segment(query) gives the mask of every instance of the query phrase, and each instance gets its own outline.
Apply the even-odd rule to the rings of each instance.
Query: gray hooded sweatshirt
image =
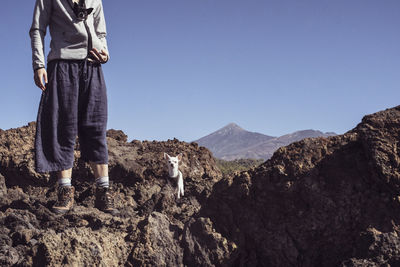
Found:
[[[32,62],[34,70],[45,67],[44,44],[47,26],[49,27],[51,37],[50,50],[47,59],[48,62],[55,59],[79,60],[84,59],[88,56],[89,42],[90,38],[92,42],[92,47],[99,50],[104,50],[108,53],[106,38],[106,27],[102,4],[102,0],[86,0],[86,9],[93,8],[93,10],[85,21],[79,20],[76,16],[71,6],[73,0],[36,0],[32,25],[29,32],[30,33],[32,50]]]

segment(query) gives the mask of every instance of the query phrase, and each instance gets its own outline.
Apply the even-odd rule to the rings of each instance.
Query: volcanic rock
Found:
[[[62,216],[54,214],[49,210],[56,199],[56,176],[52,174],[39,174],[34,171],[34,143],[35,123],[29,123],[27,126],[0,132],[0,223],[2,227],[0,234],[0,265],[41,266],[117,266],[134,264],[158,266],[169,266],[184,265],[184,248],[180,243],[185,225],[200,209],[202,204],[211,193],[213,184],[220,180],[222,176],[210,152],[194,143],[188,144],[175,139],[162,142],[138,141],[127,142],[126,136],[122,131],[112,130],[108,131],[109,163],[110,177],[115,192],[114,199],[120,211],[120,217],[113,217],[94,208],[94,177],[88,165],[80,160],[79,141],[76,146],[73,176],[73,184],[76,189],[75,200],[77,204],[70,213]],[[174,155],[182,152],[183,156],[180,168],[185,180],[185,196],[177,201],[175,191],[175,181],[168,177],[167,165],[163,157],[164,152]]]
[[[93,175],[88,165],[80,159],[79,142],[76,147],[73,177],[73,183],[76,188],[76,206],[66,215],[55,215],[50,209],[56,198],[55,174],[39,174],[34,171],[33,152],[35,124],[0,132],[0,265],[5,266],[276,266],[400,266],[400,170],[400,166],[400,106],[364,117],[357,127],[343,135],[324,138],[309,138],[278,149],[270,160],[257,167],[230,177],[222,177],[210,152],[194,143],[185,143],[175,139],[162,142],[135,140],[129,143],[124,132],[113,130],[108,133],[110,177],[113,182],[114,198],[121,216],[106,214],[94,208],[94,192]],[[175,194],[176,183],[169,178],[163,155],[164,151],[172,155],[184,153],[180,169],[184,175],[185,196],[178,200]]]
[[[139,225],[140,232],[137,244],[134,248],[131,255],[128,266],[183,266],[183,248],[180,246],[179,237],[182,231],[179,226],[172,223],[165,214],[154,212],[143,221]]]
[[[343,135],[326,138],[313,138],[304,140],[279,149],[270,160],[255,169],[242,173],[230,180],[224,179],[216,184],[212,194],[200,212],[201,216],[208,217],[212,220],[217,231],[238,246],[240,254],[232,264],[236,266],[339,266],[399,266],[400,261],[399,246],[400,202],[399,173],[400,107],[391,109],[366,116],[356,128]]]

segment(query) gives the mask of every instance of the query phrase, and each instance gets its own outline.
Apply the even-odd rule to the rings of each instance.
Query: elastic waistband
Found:
[[[85,63],[89,65],[97,66],[101,66],[101,64],[97,62],[92,62],[87,59],[89,58],[84,58],[86,59],[54,59],[48,62],[48,64],[53,64],[61,62],[68,63],[74,63],[81,64]]]

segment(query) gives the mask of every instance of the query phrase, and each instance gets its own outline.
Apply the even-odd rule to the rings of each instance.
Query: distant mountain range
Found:
[[[330,132],[325,133],[315,130],[307,130],[297,131],[293,133],[284,135],[279,137],[275,137],[259,133],[247,131],[234,123],[230,123],[224,127],[206,136],[194,141],[200,145],[209,149],[217,159],[231,160],[243,158],[263,159],[265,160],[269,159],[278,148],[303,139],[311,137],[327,137],[336,135],[336,133]]]

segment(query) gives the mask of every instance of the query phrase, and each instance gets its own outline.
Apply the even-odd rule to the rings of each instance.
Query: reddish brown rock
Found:
[[[217,231],[238,245],[240,253],[234,264],[238,266],[337,266],[341,264],[345,266],[361,265],[367,262],[372,266],[400,263],[398,242],[393,238],[398,236],[398,227],[400,223],[399,180],[399,161],[397,145],[399,141],[400,125],[400,107],[391,109],[367,116],[363,120],[355,129],[343,135],[326,138],[314,138],[294,143],[277,151],[271,159],[255,169],[238,175],[232,180],[223,180],[216,184],[208,203],[201,210],[202,216],[209,216],[213,221]],[[359,238],[372,230],[382,234],[369,235],[368,240]]]
[[[270,160],[258,167],[223,179],[209,151],[194,143],[188,144],[175,139],[163,142],[137,141],[127,142],[126,134],[113,130],[108,133],[110,175],[115,191],[114,198],[122,215],[115,217],[93,208],[94,194],[93,176],[87,165],[81,161],[77,149],[73,180],[77,193],[75,199],[77,204],[71,212],[62,216],[53,214],[49,209],[56,199],[55,176],[34,173],[33,146],[35,124],[0,132],[0,265],[33,266],[81,265],[86,266],[104,265],[149,266],[400,266],[400,244],[399,240],[400,210],[399,164],[400,106],[391,109],[366,116],[356,128],[341,136],[307,139],[279,149]],[[181,170],[185,178],[185,197],[178,201],[174,195],[175,184],[168,176],[163,156],[164,152],[174,155],[180,153],[184,155]]]
[[[188,144],[175,139],[163,142],[135,141],[128,143],[126,136],[122,131],[110,130],[108,134],[110,177],[113,183],[115,202],[121,213],[120,217],[113,217],[94,208],[94,178],[88,165],[80,160],[79,142],[76,147],[73,177],[73,183],[76,188],[75,200],[77,204],[71,212],[63,216],[54,215],[50,209],[56,198],[56,178],[54,174],[39,174],[34,171],[34,144],[35,122],[23,127],[0,132],[0,223],[2,227],[0,234],[0,262],[4,264],[54,266],[63,264],[75,266],[92,266],[96,265],[115,266],[138,262],[159,266],[167,258],[179,260],[170,262],[183,263],[183,250],[179,237],[182,233],[185,223],[200,210],[201,205],[210,194],[214,183],[220,180],[222,176],[210,152],[194,143]],[[163,155],[164,151],[170,154],[183,153],[183,158],[180,168],[185,180],[185,197],[176,200],[174,181],[168,177],[167,168]],[[149,245],[155,247],[162,238],[169,236],[171,241],[175,239],[177,255],[171,255],[170,244],[166,241],[158,247],[158,251],[149,251],[146,258],[141,257],[142,253],[136,255],[135,251],[146,251]],[[148,243],[142,237],[146,233],[156,241]],[[145,232],[141,225],[145,222],[149,222]]]
[[[181,230],[178,225],[174,225],[164,214],[157,212],[153,212],[144,220],[138,225],[138,236],[130,257],[128,266],[184,266],[183,261],[183,249],[180,245],[179,237]]]
[[[214,229],[212,222],[209,218],[203,218],[201,217],[196,219],[192,218],[185,226],[183,236],[183,245],[186,251],[185,256],[185,263],[189,266],[212,266],[216,265],[221,266],[232,266],[232,259],[236,258],[237,247],[236,244],[228,240]]]

